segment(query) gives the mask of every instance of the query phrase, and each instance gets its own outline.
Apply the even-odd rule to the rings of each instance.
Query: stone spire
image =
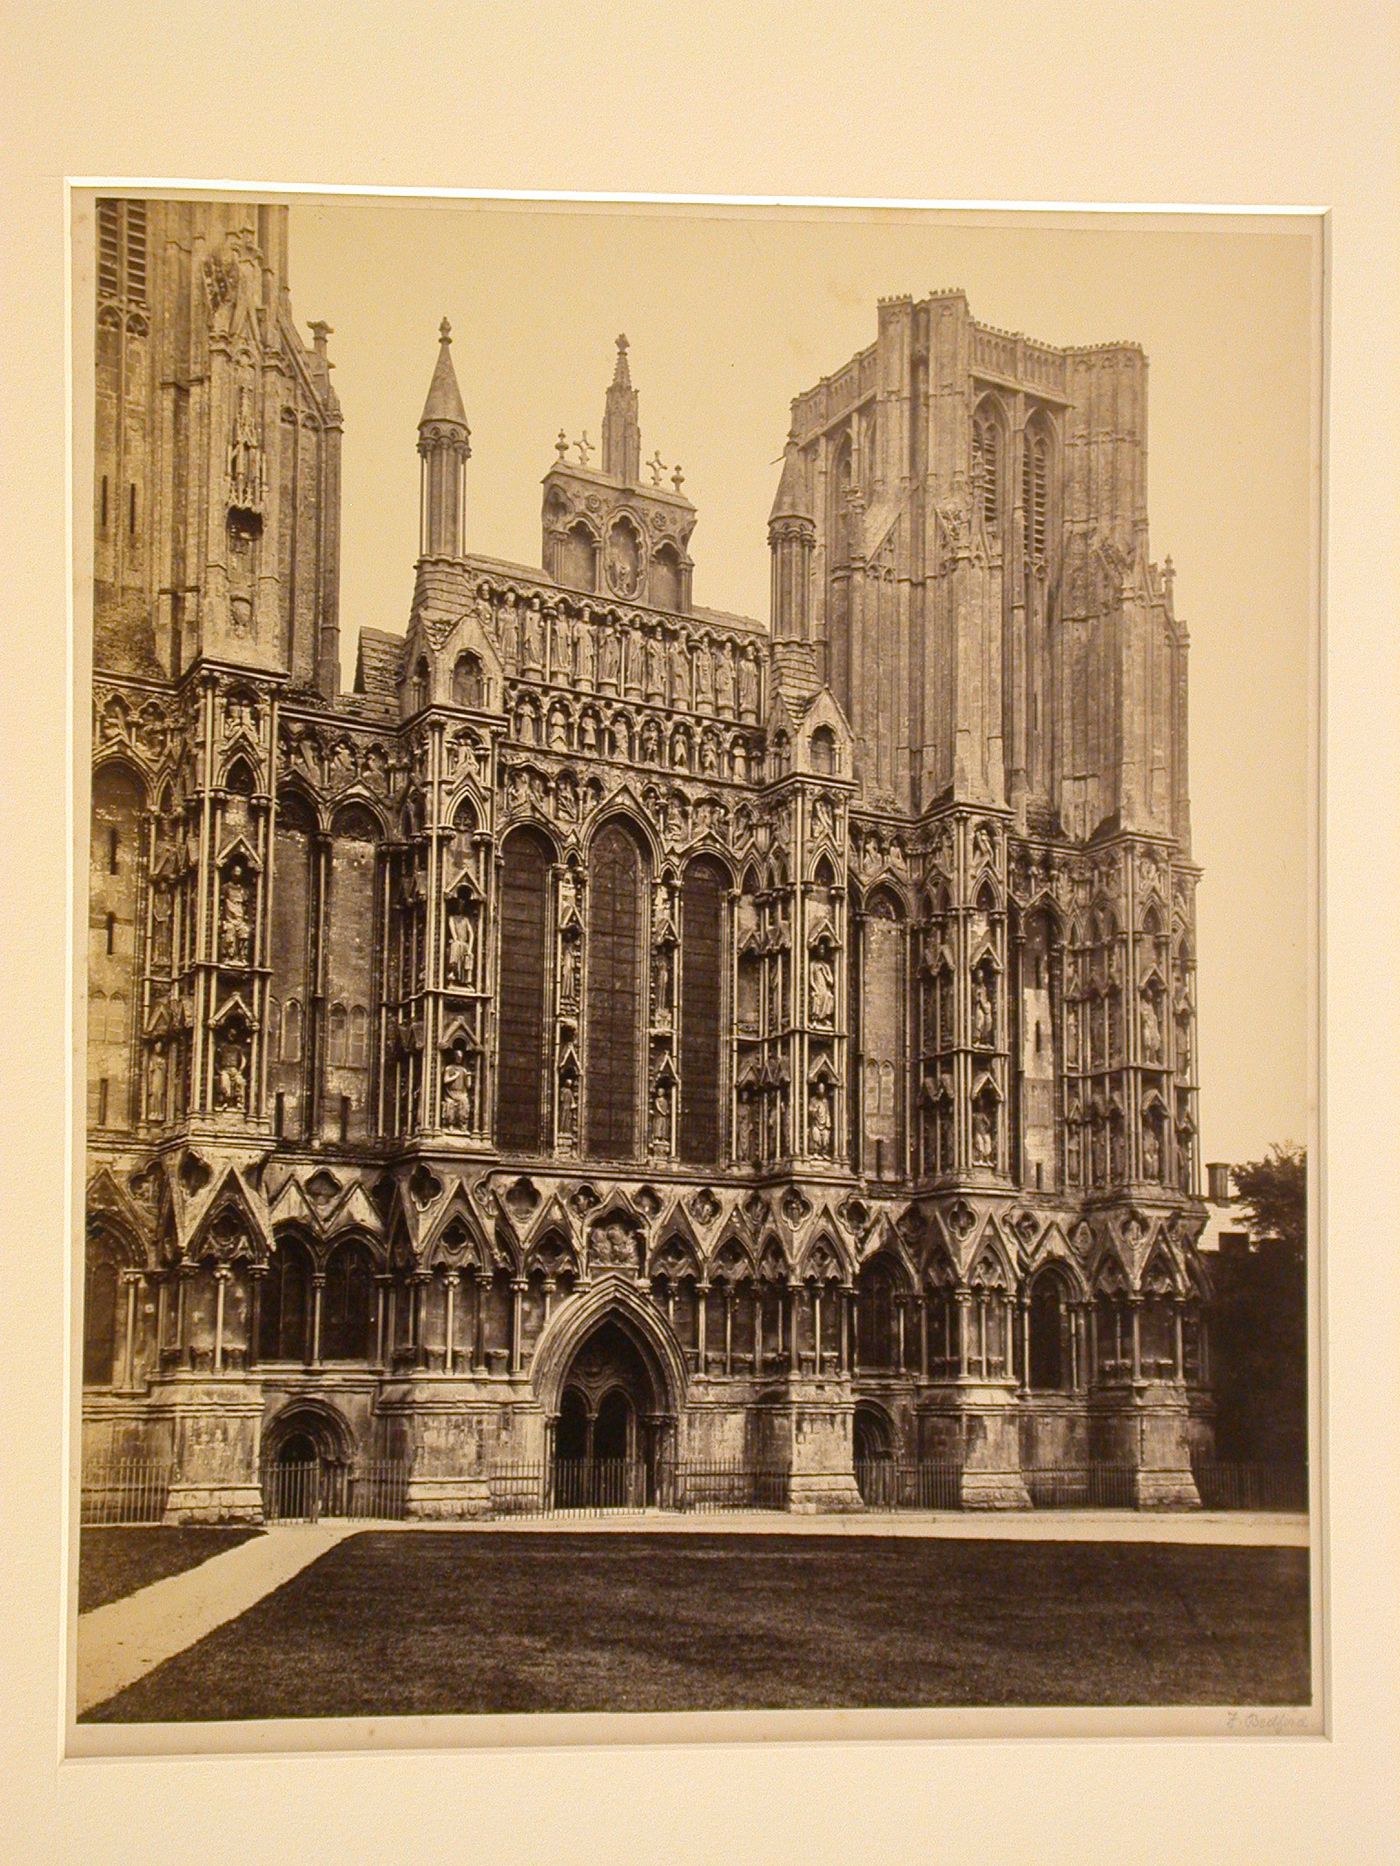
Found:
[[[803,460],[795,439],[790,436],[786,445],[782,473],[769,520],[768,533],[771,558],[771,627],[775,640],[806,640],[810,632],[810,568],[817,530],[811,513]]]
[[[460,558],[463,548],[465,509],[465,465],[470,456],[470,435],[464,407],[450,353],[451,327],[445,316],[440,326],[440,349],[418,429],[418,450],[422,462],[420,502],[420,554],[426,557]]]
[[[440,349],[419,425],[420,436],[425,428],[444,426],[459,428],[464,439],[469,436],[467,419],[450,351],[452,341],[450,321],[444,316],[439,329]]]
[[[607,390],[602,432],[602,472],[631,486],[638,483],[640,474],[640,430],[638,413],[639,395],[632,385],[628,360],[628,340],[624,334],[616,338],[617,356],[613,381]]]

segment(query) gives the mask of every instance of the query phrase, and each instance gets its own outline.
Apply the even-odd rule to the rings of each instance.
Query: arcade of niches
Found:
[[[950,1465],[964,1506],[1026,1507],[1039,1468],[1126,1469],[1141,1506],[1193,1506],[1192,1457],[1211,1442],[1206,1281],[1197,1253],[1194,917],[1185,760],[1186,630],[1145,544],[1145,361],[1134,345],[1062,351],[977,326],[959,292],[881,302],[876,343],[797,402],[770,530],[770,625],[694,605],[685,475],[642,458],[637,394],[620,337],[597,463],[561,435],[543,490],[543,571],[468,553],[471,438],[445,323],[419,432],[423,534],[407,634],[363,631],[352,691],[339,691],[337,548],[340,423],[321,324],[304,346],[289,312],[285,209],[126,201],[100,204],[84,1430],[88,1456],[168,1459],[170,1520],[258,1519],[270,1459],[398,1462],[412,1516],[473,1516],[490,1508],[492,1470],[565,1456],[761,1465],[792,1509],[859,1509],[871,1467]]]

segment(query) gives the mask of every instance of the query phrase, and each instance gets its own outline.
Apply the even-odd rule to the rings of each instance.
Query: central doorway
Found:
[[[551,1476],[554,1507],[568,1509],[642,1508],[657,1501],[657,1464],[660,1436],[653,1380],[641,1353],[625,1331],[614,1322],[605,1322],[582,1343],[569,1367],[554,1428]]]

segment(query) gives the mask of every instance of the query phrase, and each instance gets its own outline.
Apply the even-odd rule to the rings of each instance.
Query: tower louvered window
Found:
[[[989,533],[995,533],[999,529],[1000,507],[1000,431],[995,418],[989,411],[974,417],[972,444],[972,476],[974,489],[983,521]]]
[[[97,205],[97,250],[99,295],[106,297],[123,296],[136,303],[145,303],[147,293],[147,207],[144,201],[101,200]]]
[[[644,999],[642,923],[645,900],[641,853],[629,832],[617,823],[606,824],[593,843],[589,872],[586,1016],[587,1050],[584,1085],[586,1104],[586,1151],[595,1157],[627,1159],[636,1155],[639,1135],[640,1045]]]
[[[1022,502],[1024,517],[1026,557],[1030,564],[1044,563],[1048,540],[1049,450],[1045,435],[1032,432],[1026,435],[1023,462]]]

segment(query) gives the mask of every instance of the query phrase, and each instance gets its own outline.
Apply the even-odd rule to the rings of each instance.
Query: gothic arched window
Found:
[[[458,706],[474,708],[481,707],[485,702],[485,684],[482,664],[478,656],[470,652],[464,652],[458,656],[453,672],[453,702]]]
[[[367,1249],[361,1241],[352,1238],[338,1245],[328,1263],[322,1298],[321,1335],[321,1359],[367,1361],[371,1355],[373,1308],[373,1270]]]
[[[501,933],[497,1138],[500,1147],[507,1152],[538,1152],[543,1145],[544,1051],[548,925],[548,887],[553,853],[539,833],[526,829],[511,834],[504,843],[500,901]]]
[[[312,1266],[309,1254],[299,1239],[289,1234],[280,1237],[262,1282],[258,1338],[258,1358],[265,1361],[302,1361],[308,1355]]]
[[[110,1385],[114,1378],[118,1316],[119,1273],[105,1245],[89,1246],[85,1270],[83,1321],[84,1352],[83,1379],[87,1385]]]
[[[605,824],[592,843],[589,860],[585,1094],[586,1104],[586,1151],[593,1156],[622,1159],[633,1158],[638,1148],[644,982],[645,867],[641,850],[631,832],[616,821]]]
[[[682,1160],[705,1164],[719,1160],[721,1147],[721,1031],[724,901],[728,878],[718,863],[703,857],[690,862],[685,872],[682,901],[680,1153]]]

